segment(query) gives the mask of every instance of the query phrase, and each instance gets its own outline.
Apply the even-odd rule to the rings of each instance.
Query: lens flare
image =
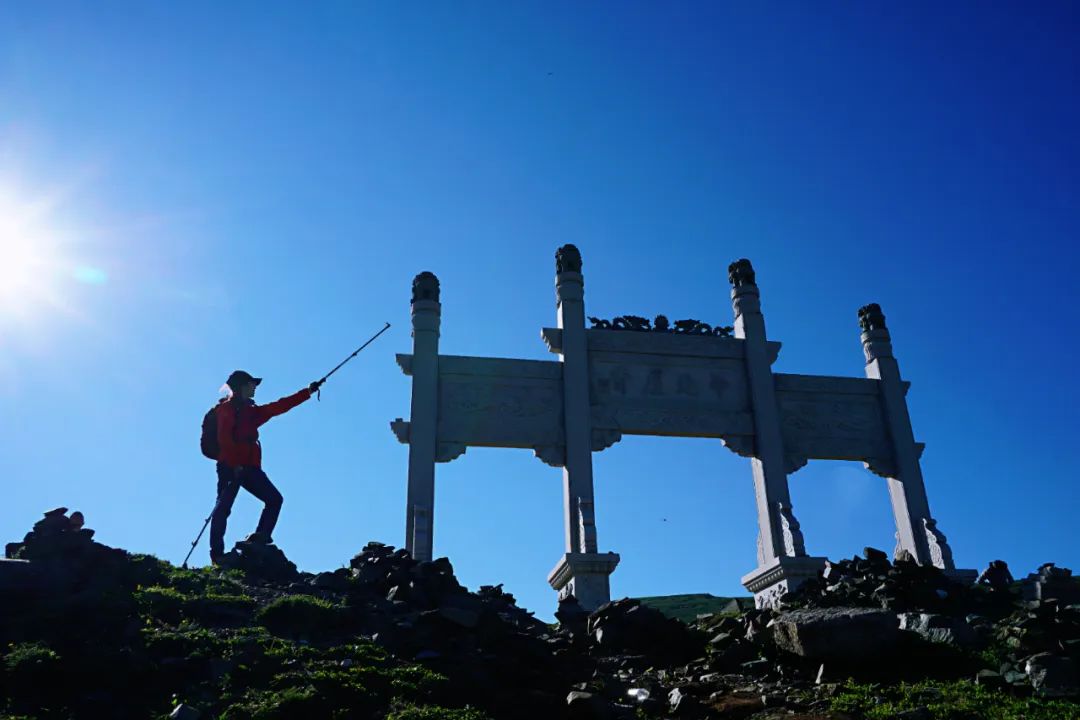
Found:
[[[67,262],[62,251],[61,237],[52,220],[56,200],[24,194],[12,183],[0,180],[0,330],[7,331],[17,327],[36,327],[51,312],[71,310],[64,304],[63,283]]]

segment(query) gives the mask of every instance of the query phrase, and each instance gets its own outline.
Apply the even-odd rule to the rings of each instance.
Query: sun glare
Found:
[[[63,310],[61,280],[65,272],[65,259],[60,250],[61,245],[56,230],[50,226],[53,203],[21,196],[8,184],[0,183],[0,329],[13,325],[35,325],[50,310]]]

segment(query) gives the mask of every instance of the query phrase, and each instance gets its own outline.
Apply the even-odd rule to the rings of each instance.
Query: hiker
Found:
[[[210,530],[210,557],[212,563],[218,564],[224,554],[224,538],[227,521],[240,486],[265,503],[255,532],[245,541],[270,545],[283,500],[282,496],[261,468],[261,448],[258,437],[258,428],[272,418],[282,414],[306,401],[317,392],[324,381],[316,381],[297,393],[265,405],[257,405],[254,400],[256,389],[262,380],[238,369],[230,375],[226,383],[230,395],[220,401],[215,408],[217,428],[217,504],[212,515]]]
[[[1002,560],[994,560],[989,565],[978,577],[976,584],[989,584],[992,590],[997,591],[1002,591],[1007,590],[1009,585],[1015,581],[1009,570],[1006,562]]]

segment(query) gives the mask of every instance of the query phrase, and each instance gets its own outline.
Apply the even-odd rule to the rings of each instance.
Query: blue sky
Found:
[[[688,317],[730,324],[727,263],[745,255],[756,265],[769,334],[784,343],[776,371],[862,376],[856,309],[869,301],[882,303],[905,377],[932,509],[963,568],[1002,556],[1021,575],[1045,560],[1080,566],[1074,537],[1077,386],[1070,362],[1076,351],[1080,157],[1076,9],[1066,4],[634,3],[55,3],[7,4],[0,12],[0,319],[0,537],[15,541],[51,506],[79,508],[103,542],[180,561],[213,503],[214,467],[197,453],[198,424],[228,372],[240,366],[264,377],[263,402],[292,392],[321,375],[388,320],[394,327],[326,386],[321,403],[308,403],[264,428],[265,467],[286,498],[276,540],[304,570],[339,568],[370,539],[402,545],[407,450],[389,432],[388,421],[409,414],[409,385],[392,356],[409,350],[409,283],[418,271],[433,270],[443,285],[443,353],[548,359],[538,329],[554,324],[553,254],[566,241],[582,249],[589,314]],[[612,594],[741,593],[738,577],[754,568],[755,515],[749,465],[713,441],[631,437],[594,457],[599,548],[622,554]],[[544,617],[555,608],[545,577],[562,552],[561,474],[523,451],[475,450],[437,471],[436,547],[469,586],[499,582]],[[884,482],[852,463],[813,462],[791,477],[794,507],[812,554],[844,558],[871,544],[891,551],[893,526]],[[242,494],[231,519],[229,541],[253,530],[259,503]]]

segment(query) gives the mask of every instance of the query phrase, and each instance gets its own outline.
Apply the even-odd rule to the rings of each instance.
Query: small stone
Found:
[[[765,694],[761,696],[762,703],[765,708],[772,708],[781,707],[786,704],[786,699],[784,695],[778,694]]]
[[[744,672],[751,675],[764,674],[771,668],[771,662],[765,658],[742,663],[741,666]]]
[[[721,647],[728,644],[732,639],[731,633],[721,632],[709,640],[709,645],[713,647]]]
[[[201,713],[195,708],[186,704],[180,704],[174,708],[168,717],[171,720],[199,720]]]
[[[875,564],[888,564],[888,556],[884,551],[870,547],[865,547],[863,550],[863,557],[868,561]]]
[[[989,669],[984,669],[977,672],[975,680],[977,684],[993,689],[999,689],[1004,687],[1006,683],[1001,674]]]
[[[439,614],[444,618],[452,623],[468,629],[475,628],[479,623],[479,613],[467,609],[450,606],[444,606],[439,609]]]
[[[601,696],[582,691],[571,691],[567,696],[566,700],[569,718],[573,720],[607,720],[612,717],[612,710],[610,704]]]
[[[671,690],[668,696],[668,704],[673,715],[680,716],[684,716],[697,710],[700,708],[700,703],[697,698],[690,694],[683,688],[676,688]]]

